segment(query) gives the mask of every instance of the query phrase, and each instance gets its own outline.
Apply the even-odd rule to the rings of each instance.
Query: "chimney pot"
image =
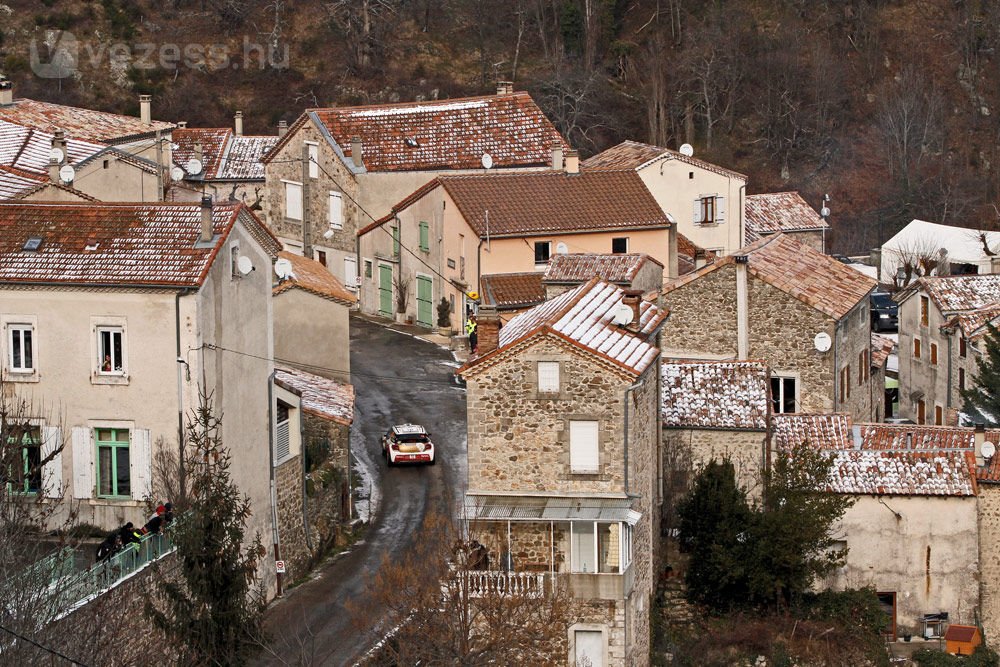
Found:
[[[551,150],[551,161],[552,159],[551,167],[555,170],[561,170],[563,167],[563,146],[559,143],[553,143]]]
[[[243,116],[242,111],[236,111],[234,120],[235,132],[236,136],[243,136]]]
[[[363,146],[360,136],[353,136],[351,139],[351,156],[353,162],[357,168],[364,168],[363,159]]]
[[[281,120],[278,124],[277,137],[284,137],[288,130],[288,124],[286,120]]]
[[[8,106],[13,104],[13,83],[3,75],[0,75],[0,106]]]
[[[571,149],[565,152],[565,172],[568,174],[578,174],[580,170],[579,155],[578,151]]]
[[[481,306],[477,314],[478,356],[482,356],[491,352],[497,349],[499,345],[500,318],[496,308],[491,306]]]
[[[625,289],[623,294],[622,303],[630,307],[633,312],[632,322],[625,327],[636,332],[640,330],[640,314],[642,298],[642,290]]]
[[[139,96],[140,112],[140,120],[143,125],[151,125],[152,121],[151,116],[151,104],[152,96],[148,94],[143,94]]]
[[[177,127],[181,129],[186,129],[189,122],[185,121],[180,121],[177,123]]]
[[[497,81],[497,95],[508,95],[514,93],[514,85],[512,81]]]
[[[203,195],[201,201],[201,227],[200,242],[210,242],[214,237],[214,228],[212,218],[213,201],[211,196],[207,195]]]

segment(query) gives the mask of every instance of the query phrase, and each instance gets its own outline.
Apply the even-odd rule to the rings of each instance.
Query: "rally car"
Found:
[[[436,461],[434,445],[430,439],[430,435],[421,425],[407,424],[393,426],[383,435],[381,441],[382,453],[387,459],[388,465],[393,465],[405,463],[422,463],[434,465]]]

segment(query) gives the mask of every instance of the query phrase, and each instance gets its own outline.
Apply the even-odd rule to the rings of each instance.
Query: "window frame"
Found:
[[[6,324],[7,334],[6,338],[7,348],[7,370],[11,373],[21,375],[31,375],[37,372],[36,358],[37,354],[37,344],[35,332],[36,328],[32,322],[13,321]],[[15,332],[20,332],[20,346],[21,366],[14,365]],[[30,366],[24,366],[25,354],[24,336],[26,332],[30,334],[29,341]]]
[[[552,251],[552,240],[546,241],[534,241],[534,262],[536,266],[547,265],[551,259]],[[541,255],[545,255],[544,259],[539,259]],[[545,252],[540,252],[543,248]]]
[[[561,389],[561,371],[560,362],[556,361],[541,360],[536,363],[537,387],[538,393],[551,395],[560,393]],[[554,370],[554,375],[550,372],[543,374],[543,368],[548,369],[550,371]],[[554,389],[550,381],[554,377]],[[543,378],[545,378],[545,382],[543,385]]]
[[[43,442],[41,427],[35,424],[30,424],[27,430],[22,436],[20,445],[21,457],[20,474],[16,475],[8,473],[7,489],[10,493],[23,496],[34,496],[43,493],[42,457],[41,452]],[[35,468],[32,475],[31,464],[29,460],[29,449],[36,450]],[[8,447],[15,447],[14,439],[11,434],[8,438]],[[37,481],[37,488],[30,488],[32,481]],[[20,483],[16,485],[13,483],[19,479]]]
[[[964,335],[959,335],[959,357],[963,358],[967,358],[967,341]]]
[[[714,195],[700,197],[701,207],[701,211],[700,224],[713,224],[716,220],[716,196]]]
[[[398,223],[397,225],[391,227],[391,231],[393,247],[393,258],[399,258],[401,250],[401,229]]]
[[[303,221],[304,204],[302,188],[303,184],[299,182],[284,179],[281,181],[284,185],[284,215],[285,219],[299,222]],[[297,188],[297,209],[298,217],[293,216],[290,204],[293,200],[290,196],[290,188]]]
[[[96,371],[97,375],[108,377],[123,377],[127,375],[127,354],[125,340],[125,326],[118,324],[99,324],[95,327],[96,337]],[[119,338],[118,347],[120,369],[116,369],[115,358],[111,357],[111,370],[104,370],[105,357],[109,356],[104,347],[103,336],[106,333],[110,335],[109,341],[114,353],[114,337],[117,333]]]
[[[936,343],[932,341],[929,346],[929,361],[931,365],[937,365],[938,361],[938,347]]]
[[[373,278],[373,267],[374,265],[372,260],[367,258],[363,258],[364,274],[364,278],[370,280]]]
[[[612,237],[611,242],[611,254],[628,254],[629,250],[629,237]],[[615,246],[616,242],[624,242],[624,250],[615,250]]]
[[[771,387],[771,408],[772,414],[791,414],[798,411],[799,403],[799,379],[797,375],[785,374],[778,372],[773,372],[770,377]],[[786,382],[792,382],[792,412],[785,411],[788,400],[786,393]],[[774,392],[775,382],[778,382],[780,396],[776,396]]]
[[[130,428],[95,426],[91,428],[94,440],[95,462],[95,489],[97,498],[110,499],[132,499],[131,451],[132,439],[134,429]],[[102,447],[111,449],[112,493],[102,493],[102,470],[101,451]],[[119,462],[118,458],[122,448],[127,452],[129,468],[129,487],[126,493],[121,493],[118,477]],[[114,440],[100,440],[100,431],[109,431],[113,436]],[[118,440],[117,435],[123,431],[128,437],[125,441]]]
[[[912,346],[913,356],[916,359],[921,359],[921,339],[917,337],[914,337]]]

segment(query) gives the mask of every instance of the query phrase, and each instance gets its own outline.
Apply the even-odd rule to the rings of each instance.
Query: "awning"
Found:
[[[612,523],[624,522],[634,526],[642,515],[631,509],[632,500],[625,498],[503,496],[467,494],[465,502],[466,517],[470,520],[508,521],[570,521]]]

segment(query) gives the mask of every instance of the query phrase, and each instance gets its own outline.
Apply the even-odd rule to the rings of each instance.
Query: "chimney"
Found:
[[[668,213],[668,218],[670,218],[670,225],[668,229],[668,250],[667,279],[672,280],[677,278],[679,274],[678,243],[678,225]],[[698,258],[695,258],[696,263]]]
[[[352,161],[357,168],[364,168],[363,160],[362,141],[360,137],[356,135],[351,137],[351,149]]]
[[[147,94],[139,95],[140,115],[140,120],[143,125],[151,125],[152,121],[151,116],[151,104],[152,96]]]
[[[481,306],[477,314],[478,355],[482,356],[497,349],[499,345],[499,337],[500,321],[498,313],[495,307],[489,306]]]
[[[203,195],[201,201],[201,231],[199,239],[200,242],[211,242],[214,237],[214,230],[212,216],[213,201],[211,196],[207,195]]]
[[[506,95],[513,94],[514,90],[514,85],[512,81],[497,81],[497,95]]]
[[[1000,256],[995,255],[990,257],[990,273],[995,274],[1000,273]]]
[[[49,167],[48,171],[50,181],[58,183],[60,180],[59,172],[61,167],[66,163],[66,140],[64,131],[61,129],[56,129],[51,142],[51,147],[53,152],[57,149],[63,154],[59,161],[50,156]]]
[[[976,423],[974,429],[974,453],[977,466],[981,466],[985,465],[983,453],[983,445],[985,441],[985,427],[983,423]]]
[[[563,148],[561,143],[553,143],[551,150],[551,167],[555,170],[561,170],[563,167]]]
[[[749,352],[749,324],[748,301],[748,280],[747,271],[749,258],[745,255],[735,255],[736,281],[737,329],[737,360],[747,360]]]
[[[285,136],[288,130],[288,123],[284,120],[280,120],[278,126],[277,135],[279,138]]]
[[[632,322],[625,327],[635,332],[640,331],[640,307],[642,299],[643,290],[625,289],[622,303],[628,306],[632,309],[633,315]]]
[[[0,73],[0,106],[8,106],[13,104],[13,83]]]
[[[580,170],[579,156],[578,151],[571,149],[565,152],[565,172],[568,174],[578,174]]]
[[[200,140],[199,140],[194,143],[193,150],[193,157],[203,163],[203,146]]]
[[[189,122],[185,121],[178,121],[176,126],[180,129],[186,129]]]
[[[242,111],[236,111],[234,120],[235,130],[235,136],[243,136],[243,116]]]

